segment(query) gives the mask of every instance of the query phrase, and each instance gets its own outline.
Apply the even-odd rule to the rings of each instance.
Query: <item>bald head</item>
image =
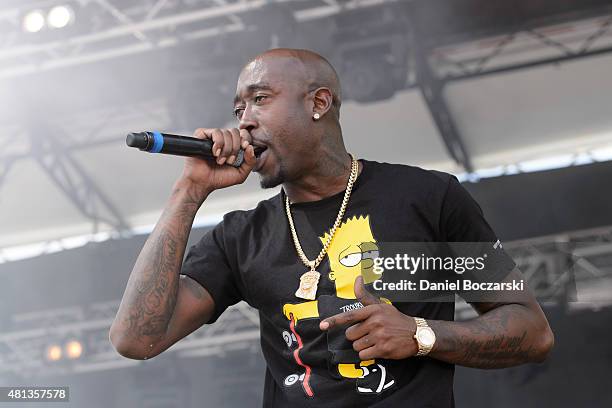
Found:
[[[288,59],[292,60],[292,68],[289,73],[292,81],[306,90],[311,91],[321,87],[328,88],[331,92],[333,97],[332,104],[332,109],[338,118],[341,104],[341,90],[339,78],[335,70],[328,60],[313,51],[301,49],[277,48],[268,50],[252,59],[245,67],[246,68],[253,64],[262,63],[269,59]]]
[[[265,188],[296,181],[313,172],[327,173],[330,168],[345,167],[348,157],[343,143],[339,115],[341,96],[340,85],[336,72],[326,59],[311,51],[295,49],[272,49],[257,56],[243,68],[238,79],[234,101],[234,113],[239,122],[239,128],[248,131],[254,144],[265,150],[258,159],[258,166],[254,169],[261,175],[261,185]]]

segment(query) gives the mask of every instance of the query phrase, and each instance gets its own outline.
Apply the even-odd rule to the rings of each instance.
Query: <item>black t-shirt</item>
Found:
[[[364,168],[354,186],[341,227],[337,230],[327,255],[317,269],[321,274],[315,302],[295,297],[301,275],[308,270],[300,260],[294,246],[285,210],[283,192],[258,204],[254,210],[229,212],[220,223],[189,250],[181,273],[197,281],[211,293],[216,308],[210,324],[217,319],[227,307],[243,300],[259,310],[262,350],[267,363],[264,396],[264,407],[454,407],[453,388],[454,366],[428,357],[361,362],[345,338],[343,330],[324,332],[319,329],[320,319],[362,305],[351,295],[355,269],[360,269],[351,256],[362,242],[495,242],[497,238],[485,219],[479,206],[452,175],[416,167],[361,160]],[[315,258],[337,215],[344,191],[319,201],[292,204],[292,213],[301,244],[309,260]],[[454,319],[454,303],[395,303],[398,309],[407,315],[449,321]]]

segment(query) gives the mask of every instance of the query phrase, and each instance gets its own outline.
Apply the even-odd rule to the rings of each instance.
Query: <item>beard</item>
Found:
[[[276,175],[266,176],[260,176],[260,184],[261,188],[266,189],[273,188],[283,183],[285,178],[280,175],[282,174],[274,174]]]
[[[275,174],[265,175],[260,174],[260,184],[261,188],[266,189],[273,188],[285,182],[287,178],[286,177],[286,172],[282,163],[279,169]]]

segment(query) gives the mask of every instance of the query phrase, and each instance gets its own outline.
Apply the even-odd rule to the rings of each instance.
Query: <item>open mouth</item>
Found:
[[[265,160],[266,155],[265,153],[268,149],[268,147],[264,145],[257,143],[252,143],[254,150],[255,155],[257,162],[255,166],[254,171],[259,171],[262,167]]]
[[[266,146],[258,145],[253,145],[254,147],[254,151],[256,158],[259,158],[263,153],[263,152],[267,150],[267,148]]]

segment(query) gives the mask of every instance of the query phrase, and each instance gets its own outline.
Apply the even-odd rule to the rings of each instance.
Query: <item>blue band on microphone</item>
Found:
[[[164,142],[163,137],[159,131],[154,131],[153,134],[153,146],[151,150],[149,151],[152,153],[158,153],[162,150]]]

